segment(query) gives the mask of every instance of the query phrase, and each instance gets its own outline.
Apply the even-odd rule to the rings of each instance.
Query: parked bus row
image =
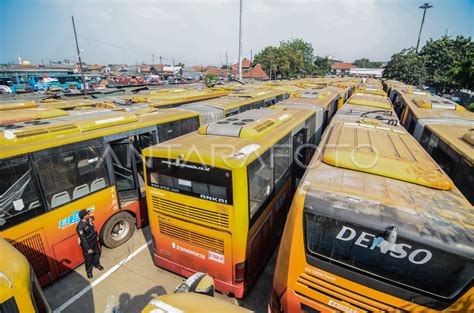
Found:
[[[333,87],[324,87],[320,89],[297,89],[290,98],[280,102],[275,106],[258,110],[253,109],[200,127],[197,131],[151,147],[143,150],[148,211],[154,246],[154,260],[156,265],[184,276],[190,276],[196,272],[206,272],[215,279],[217,290],[241,298],[255,280],[278,243],[293,194],[325,127],[336,111],[341,100],[345,95],[345,89]]]
[[[234,88],[230,91],[217,90],[216,94],[230,94],[228,96],[185,104],[177,108],[162,109],[153,107],[153,101],[126,103],[115,101],[78,100],[13,103],[2,106],[10,109],[0,111],[1,122],[0,129],[0,172],[1,178],[0,235],[14,244],[30,261],[42,285],[63,275],[83,262],[81,250],[77,242],[74,225],[78,222],[78,210],[89,209],[95,212],[95,224],[103,244],[112,248],[128,240],[136,227],[141,227],[147,220],[144,179],[141,152],[143,148],[195,131],[202,125],[244,111],[273,105],[277,101],[288,96],[288,92],[254,88]],[[215,93],[205,91],[206,97],[215,98]]]
[[[469,312],[474,310],[472,282],[474,272],[472,240],[474,229],[468,218],[474,214],[473,207],[443,170],[428,154],[412,135],[400,123],[389,99],[380,91],[381,85],[369,83],[360,86],[335,115],[326,130],[293,199],[280,246],[274,273],[273,286],[269,307],[270,312],[374,312],[379,311],[402,312],[406,311],[429,312]]]
[[[467,199],[474,205],[474,145],[474,113],[468,111],[463,107],[452,101],[438,96],[432,95],[428,92],[414,88],[416,87],[399,84],[386,84],[386,89],[390,88],[390,92],[394,102],[395,110],[400,119],[401,123],[421,144],[431,156],[451,178]]]

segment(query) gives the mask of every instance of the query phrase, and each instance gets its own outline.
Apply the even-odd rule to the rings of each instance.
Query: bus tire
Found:
[[[106,221],[102,229],[101,234],[101,242],[108,248],[114,248],[119,246],[129,240],[132,236],[135,230],[135,224],[133,216],[127,212],[122,211],[114,215]]]

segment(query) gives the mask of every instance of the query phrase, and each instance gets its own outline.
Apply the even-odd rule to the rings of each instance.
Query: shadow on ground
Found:
[[[119,305],[121,313],[136,312],[140,312],[148,303],[151,300],[158,296],[166,294],[166,290],[161,286],[156,286],[148,290],[145,294],[132,297],[131,298],[129,293],[122,293],[119,297]]]

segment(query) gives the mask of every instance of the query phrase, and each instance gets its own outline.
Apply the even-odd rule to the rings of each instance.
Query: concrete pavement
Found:
[[[44,288],[46,297],[52,309],[58,312],[139,312],[154,297],[167,293],[172,293],[176,287],[182,282],[184,278],[175,274],[159,268],[153,264],[152,257],[151,235],[148,227],[136,231],[132,238],[125,244],[115,249],[104,248],[102,253],[101,262],[106,269],[102,272],[95,270],[93,279],[87,279],[83,264],[60,279]],[[271,282],[275,257],[275,253],[256,283],[245,298],[239,301],[216,292],[216,297],[220,298],[258,312],[265,312],[271,289]]]

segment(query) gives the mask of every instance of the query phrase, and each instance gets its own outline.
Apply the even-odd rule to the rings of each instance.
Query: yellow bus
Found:
[[[199,89],[188,89],[182,89],[168,90],[152,91],[148,94],[131,95],[111,98],[119,104],[140,103],[148,103],[151,107],[162,108],[171,108],[179,106],[183,104],[196,102],[199,101],[216,98],[228,95],[231,92],[227,90]]]
[[[48,313],[52,311],[45,299],[40,286],[33,271],[24,255],[23,255],[4,239],[0,237],[0,312],[10,313],[11,312],[27,312]]]
[[[27,256],[40,282],[44,284],[59,277],[83,262],[82,252],[78,243],[74,225],[78,222],[78,211],[82,209],[94,210],[96,226],[103,244],[111,248],[120,245],[130,238],[136,226],[141,227],[147,220],[142,159],[140,153],[143,148],[196,130],[200,126],[198,113],[177,109],[154,110],[143,114],[128,112],[96,109],[75,114],[43,120],[40,124],[18,123],[0,126],[0,193],[2,197],[0,204],[0,236],[14,242],[15,247]]]
[[[0,102],[0,111],[21,109],[32,108],[38,107],[38,103],[36,101],[30,100],[3,100],[1,101]]]
[[[342,93],[342,89],[335,87],[326,87],[321,89],[313,89],[305,90],[292,94],[290,98],[279,103],[278,106],[293,107],[308,109],[312,110],[316,113],[315,130],[316,138],[319,138],[316,141],[317,144],[325,128],[337,110],[340,104],[343,100],[344,95]]]
[[[307,164],[311,155],[306,147],[313,135],[315,112],[304,109],[269,109],[250,110],[201,127],[198,131],[143,150],[145,164],[148,211],[154,246],[154,261],[156,265],[184,276],[190,276],[195,272],[205,272],[214,278],[217,290],[241,298],[266,263],[278,241],[286,216],[289,203],[292,196],[292,190],[301,174],[301,165]],[[294,151],[297,157],[293,159]]]
[[[269,304],[270,312],[440,312],[470,312],[474,310],[472,279],[474,271],[472,238],[474,238],[474,228],[468,217],[474,214],[473,208],[448,177],[409,133],[399,123],[392,109],[376,109],[372,102],[369,106],[346,104],[338,111],[324,134],[320,144],[295,194],[281,241],[274,274],[272,295]]]
[[[431,156],[451,178],[466,198],[474,205],[474,145],[474,117],[469,125],[456,124],[450,123],[432,123],[426,124],[420,139],[421,144]]]

